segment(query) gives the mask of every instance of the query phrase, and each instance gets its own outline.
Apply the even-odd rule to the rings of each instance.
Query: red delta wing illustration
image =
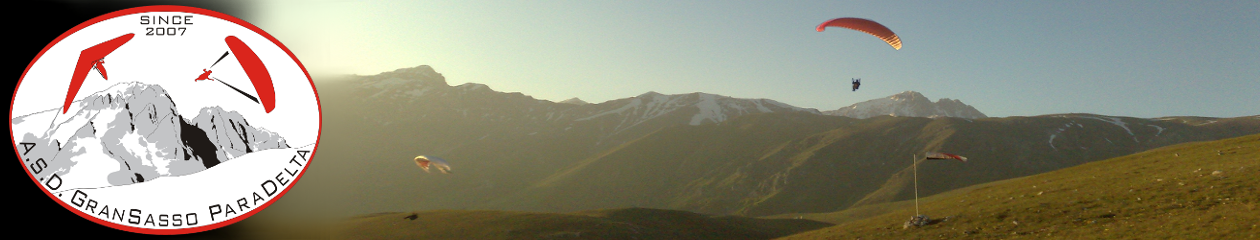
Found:
[[[107,79],[101,59],[132,39],[136,35],[133,33],[129,33],[101,43],[81,51],[76,65],[72,75],[71,80],[62,109],[64,115],[81,87],[88,74],[92,68],[97,68],[102,75],[103,78]]]

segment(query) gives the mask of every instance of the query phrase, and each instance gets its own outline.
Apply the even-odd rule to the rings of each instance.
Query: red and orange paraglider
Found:
[[[888,28],[881,24],[871,20],[859,18],[837,18],[835,19],[829,20],[817,26],[816,30],[819,32],[823,32],[826,27],[841,27],[859,31],[876,36],[886,42],[895,49],[899,50],[902,46],[900,38]]]

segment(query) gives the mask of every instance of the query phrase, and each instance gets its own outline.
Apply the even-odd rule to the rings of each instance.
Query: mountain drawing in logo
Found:
[[[290,148],[283,137],[276,133],[252,125],[240,114],[217,106],[203,107],[190,119],[178,112],[170,95],[161,86],[134,82],[125,82],[113,85],[79,100],[68,109],[52,109],[13,118],[14,134],[18,136],[28,156],[52,156],[51,159],[27,159],[33,164],[32,171],[40,181],[56,173],[67,185],[61,189],[97,188],[141,183],[163,177],[182,176],[196,173],[241,156],[261,150]]]

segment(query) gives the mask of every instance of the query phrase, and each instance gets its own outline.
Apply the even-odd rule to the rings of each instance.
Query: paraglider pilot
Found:
[[[855,78],[851,80],[852,82],[852,90],[855,91],[858,89],[861,83],[860,82],[861,79],[859,78]]]
[[[204,69],[203,68],[203,73],[198,76],[194,81],[207,80],[213,80],[209,76],[212,72],[212,71]]]

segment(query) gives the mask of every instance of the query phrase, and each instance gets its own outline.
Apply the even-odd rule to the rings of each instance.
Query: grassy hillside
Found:
[[[902,225],[914,212],[913,206],[902,203],[884,205],[881,211],[895,209],[889,213],[787,237],[783,239],[915,239],[938,238],[999,239],[1021,238],[1040,239],[1257,239],[1260,235],[1260,163],[1260,134],[1223,140],[1180,144],[1041,174],[957,190],[921,200],[921,212],[941,221],[921,228],[902,229]],[[816,214],[808,217],[818,219],[829,218],[836,223],[846,221],[845,216],[862,215],[857,208],[848,211],[829,215]]]
[[[830,224],[807,220],[773,219],[762,219],[722,216],[711,216],[681,211],[637,208],[582,211],[570,213],[541,213],[481,210],[442,210],[368,215],[343,222],[335,228],[334,239],[566,239],[769,239],[829,226]]]
[[[693,126],[679,126],[666,128],[573,164],[516,195],[498,201],[495,207],[567,212],[585,209],[643,206],[658,208],[682,209],[696,211],[695,207],[711,207],[700,212],[720,214],[727,214],[732,211],[724,208],[737,204],[738,198],[716,199],[694,193],[688,188],[689,184],[731,184],[721,180],[733,173],[738,174],[747,162],[765,158],[767,149],[783,149],[786,142],[853,122],[853,119],[821,116],[804,113],[783,114],[755,114],[729,124]],[[768,172],[760,169],[748,169],[744,174]],[[742,186],[723,185],[723,187],[746,189]]]
[[[964,164],[950,161],[929,161],[921,163],[919,190],[925,196],[973,185],[1045,172],[1186,141],[1219,139],[1260,132],[1260,123],[1253,117],[1217,119],[1213,123],[1112,117],[1084,114],[979,119],[882,117],[861,120],[799,113],[785,114],[751,114],[714,125],[668,127],[577,162],[515,194],[498,200],[487,208],[562,212],[590,209],[634,206],[685,210],[704,213],[761,216],[789,213],[831,212],[848,208],[907,200],[913,197],[910,161],[913,155],[929,151],[942,151],[968,156],[973,160]]]

